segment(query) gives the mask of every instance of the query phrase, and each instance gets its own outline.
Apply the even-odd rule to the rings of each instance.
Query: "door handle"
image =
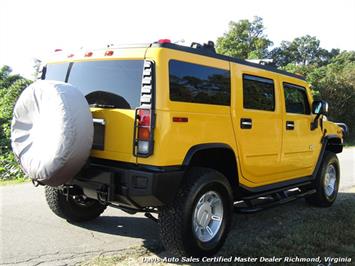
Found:
[[[103,126],[106,124],[104,119],[93,118],[93,123],[99,124]]]
[[[294,130],[295,124],[294,126],[294,121],[286,121],[286,130]]]
[[[252,127],[252,119],[248,118],[241,118],[240,123],[241,130],[242,129],[251,129]]]

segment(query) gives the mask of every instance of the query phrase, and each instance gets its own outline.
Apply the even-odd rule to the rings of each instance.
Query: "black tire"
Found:
[[[50,209],[58,216],[70,222],[83,222],[92,220],[98,217],[106,209],[106,205],[101,204],[99,201],[91,199],[85,199],[85,201],[79,203],[69,196],[69,199],[65,196],[60,188],[56,187],[45,186],[45,195],[47,203]]]
[[[324,155],[322,164],[317,174],[317,176],[312,187],[316,189],[316,193],[306,197],[306,202],[314,206],[323,207],[329,207],[333,204],[336,199],[338,193],[340,178],[340,171],[338,159],[335,153],[326,151]],[[327,188],[326,181],[332,174],[334,169],[335,173],[335,185]],[[331,171],[330,174],[326,171]]]
[[[191,256],[198,257],[211,256],[217,252],[223,244],[225,240],[231,224],[232,218],[233,198],[231,188],[227,179],[220,172],[205,168],[192,168],[186,172],[184,181],[179,190],[173,203],[167,206],[160,208],[159,212],[160,234],[162,243],[168,252],[176,256]],[[223,204],[219,204],[219,209],[223,209],[222,218],[219,227],[215,231],[216,234],[208,241],[201,241],[195,234],[193,228],[193,215],[195,215],[195,209],[201,197],[207,194],[212,195],[217,195]],[[210,223],[214,219],[210,218],[209,221]],[[212,217],[210,214],[206,217]]]

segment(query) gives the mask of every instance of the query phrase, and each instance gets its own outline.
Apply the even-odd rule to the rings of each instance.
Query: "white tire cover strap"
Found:
[[[11,131],[11,141],[13,150],[20,163],[23,170],[30,178],[44,184],[55,186],[61,185],[72,179],[81,169],[89,156],[93,140],[93,125],[91,113],[87,102],[85,98],[77,88],[69,84],[56,81],[36,81],[24,90],[20,97],[15,105]]]

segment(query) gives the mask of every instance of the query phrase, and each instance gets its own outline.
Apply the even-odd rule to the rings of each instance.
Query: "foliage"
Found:
[[[12,179],[23,178],[23,174],[17,163],[11,150],[10,139],[10,128],[12,116],[13,108],[17,99],[22,91],[26,87],[30,84],[30,81],[24,78],[19,75],[11,75],[11,68],[7,66],[3,66],[0,70],[0,163],[0,180],[5,179]]]
[[[355,108],[354,110],[355,102],[355,51],[352,52],[343,52],[331,60],[330,64],[319,69],[311,73],[310,78],[309,78],[312,83],[319,92],[320,97],[330,103],[329,114],[331,120],[344,122],[351,128],[351,137],[355,137],[354,130],[355,132]]]
[[[218,53],[231,56],[237,57],[243,59],[247,59],[264,58],[268,53],[268,48],[272,43],[263,32],[265,28],[264,27],[262,18],[256,16],[252,22],[248,20],[240,20],[239,22],[235,22],[231,21],[229,24],[229,31],[225,33],[223,37],[218,38],[216,44],[216,49]]]
[[[269,55],[273,60],[275,65],[279,67],[287,65],[291,63],[293,64],[305,66],[310,64],[320,66],[324,65],[328,63],[330,59],[339,54],[339,49],[333,49],[329,51],[320,47],[320,41],[314,36],[307,35],[295,39],[291,42],[287,41],[282,41],[279,47],[274,48]]]

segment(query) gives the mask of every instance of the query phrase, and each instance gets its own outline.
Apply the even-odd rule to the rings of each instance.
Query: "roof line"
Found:
[[[152,46],[150,47],[156,47],[167,48],[186,52],[201,55],[232,62],[261,69],[281,74],[295,78],[305,81],[305,77],[282,70],[279,69],[275,67],[249,62],[244,60],[233,57],[228,56],[215,53],[207,49],[192,48],[190,47],[179,45],[172,43],[154,43],[150,45]]]

